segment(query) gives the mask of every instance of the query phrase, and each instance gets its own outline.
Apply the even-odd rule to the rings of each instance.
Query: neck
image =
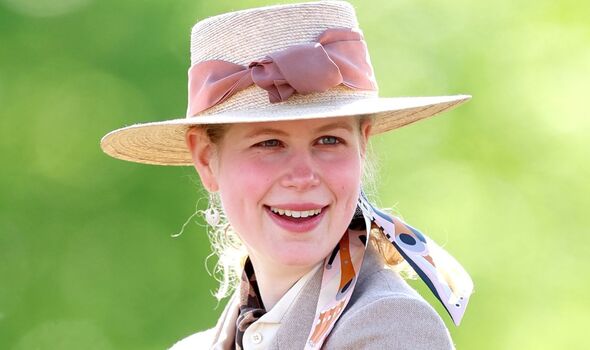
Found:
[[[260,260],[250,256],[251,261],[255,272],[261,299],[267,312],[270,311],[281,298],[300,278],[313,269],[314,266],[283,266]]]

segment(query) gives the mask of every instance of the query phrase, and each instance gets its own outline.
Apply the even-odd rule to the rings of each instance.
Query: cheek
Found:
[[[248,160],[238,157],[224,161],[228,165],[222,169],[220,177],[226,188],[232,188],[239,191],[239,192],[258,191],[268,186],[268,185],[272,180],[271,175],[277,173],[272,164]]]
[[[355,193],[355,189],[360,188],[361,176],[361,160],[359,156],[355,154],[351,154],[348,156],[335,158],[327,162],[322,162],[322,172],[324,175],[324,179],[334,191],[346,194],[346,193],[353,194]]]
[[[225,211],[233,225],[240,226],[240,222],[247,219],[248,210],[255,210],[269,188],[271,180],[269,174],[274,174],[273,170],[263,164],[258,163],[245,160],[238,157],[234,157],[230,159],[224,159],[224,165],[220,172],[219,183],[219,190]]]

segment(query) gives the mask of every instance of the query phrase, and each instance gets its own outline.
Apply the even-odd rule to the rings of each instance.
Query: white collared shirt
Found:
[[[282,320],[289,310],[299,295],[306,283],[315,273],[323,263],[319,263],[296,282],[281,298],[271,309],[248,327],[245,332],[242,340],[243,346],[243,350],[252,350],[267,349],[274,338],[281,324]]]

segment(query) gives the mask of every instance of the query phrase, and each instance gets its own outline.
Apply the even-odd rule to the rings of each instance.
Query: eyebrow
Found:
[[[319,132],[323,132],[330,131],[336,129],[345,129],[346,131],[353,132],[353,130],[352,126],[348,123],[341,121],[340,122],[336,122],[328,124],[327,124],[316,129],[315,131],[319,133]]]
[[[246,135],[247,138],[251,138],[256,137],[262,135],[269,135],[288,136],[288,133],[279,129],[271,128],[262,128],[260,129],[256,129],[252,131]],[[327,124],[317,128],[311,132],[320,133],[337,129],[345,129],[346,131],[353,132],[352,128],[349,123],[343,122],[336,122]]]

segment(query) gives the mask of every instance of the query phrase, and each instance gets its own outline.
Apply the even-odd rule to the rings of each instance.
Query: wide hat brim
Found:
[[[102,151],[115,158],[145,164],[186,166],[193,164],[186,142],[186,132],[191,126],[206,124],[222,124],[287,121],[352,116],[372,116],[375,120],[370,134],[375,135],[407,125],[451,109],[470,99],[470,95],[454,95],[450,96],[410,97],[381,98],[373,97],[321,102],[322,103],[296,104],[292,105],[283,103],[274,104],[264,109],[248,109],[211,114],[194,117],[131,125],[111,132],[104,136],[101,141]]]

